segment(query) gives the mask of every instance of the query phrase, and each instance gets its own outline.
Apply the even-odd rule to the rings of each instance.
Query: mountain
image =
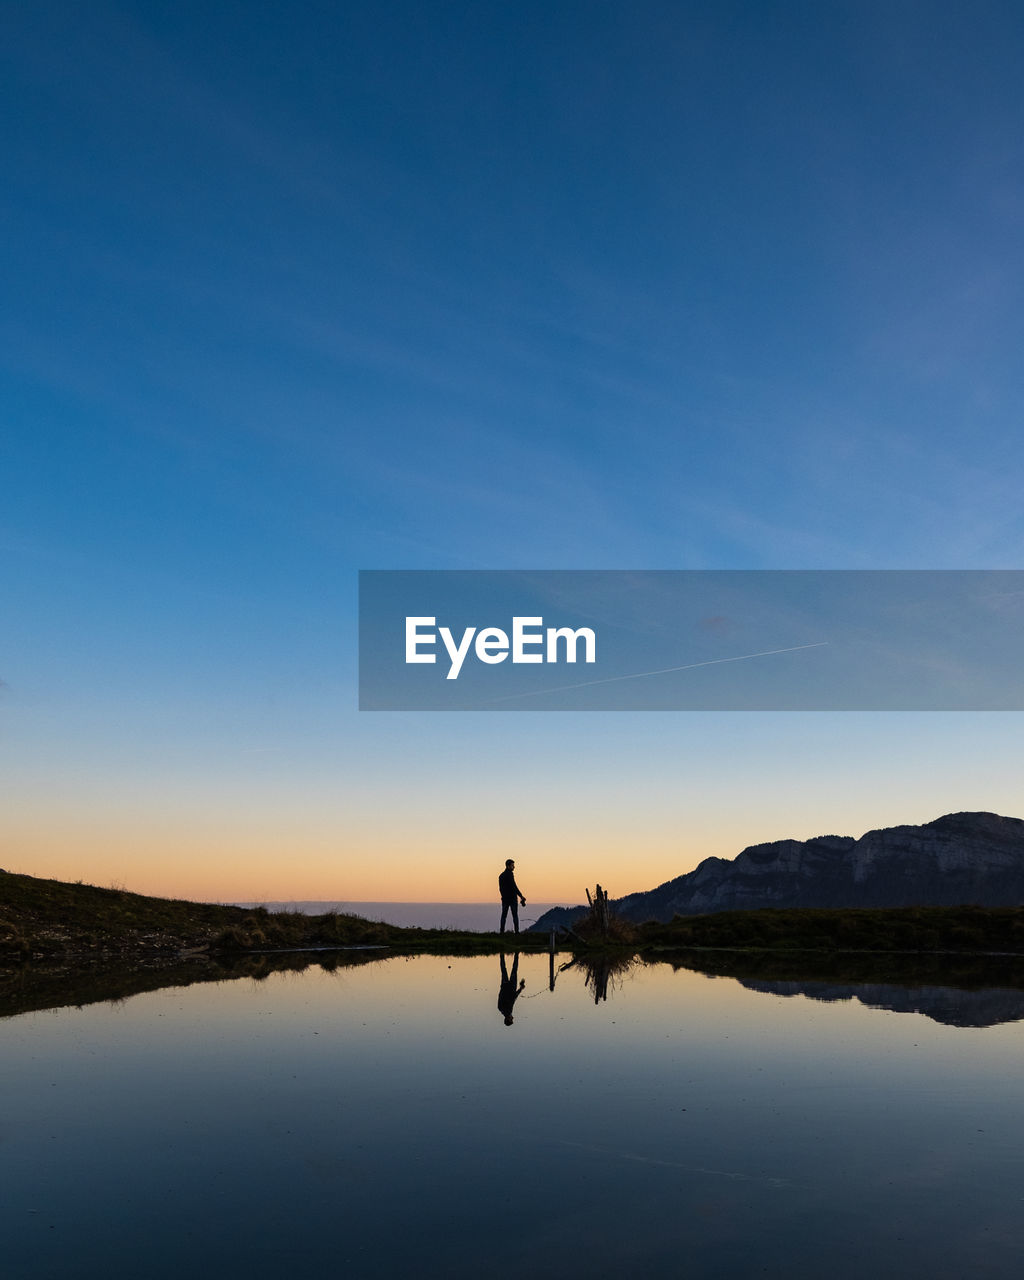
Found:
[[[612,901],[615,912],[626,920],[668,922],[674,916],[753,908],[943,906],[961,905],[1012,906],[1024,903],[1024,820],[984,812],[949,814],[921,826],[900,826],[870,831],[860,838],[826,835],[805,841],[785,840],[750,846],[731,860],[709,857],[695,869],[653,889]],[[557,908],[540,917],[532,928],[540,931],[571,922],[586,912],[586,908]]]

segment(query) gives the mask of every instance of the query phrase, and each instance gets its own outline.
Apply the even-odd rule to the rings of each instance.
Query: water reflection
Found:
[[[582,974],[585,988],[592,997],[595,1005],[608,1000],[609,987],[613,991],[622,984],[624,977],[641,962],[636,955],[617,953],[584,953],[579,954],[562,966],[559,972],[576,969]]]
[[[507,970],[505,952],[500,953],[501,983],[498,996],[497,1007],[504,1019],[504,1025],[509,1026],[513,1025],[513,1009],[516,1002],[526,985],[525,979],[518,979],[518,971],[520,956],[518,950],[514,955],[511,976]]]
[[[332,955],[253,958],[232,971],[200,966],[182,972],[129,976],[128,1001],[7,1019],[1,1033],[0,1212],[4,1219],[4,1280],[90,1280],[122,1275],[164,1280],[210,1275],[258,1280],[337,1275],[380,1280],[415,1275],[516,1280],[524,1275],[687,1276],[689,1280],[963,1278],[997,1280],[1017,1274],[1024,1237],[1024,1108],[1019,1067],[1024,1028],[1012,1025],[971,1032],[930,1019],[885,1016],[859,998],[832,1004],[779,996],[906,986],[791,972],[740,972],[705,974],[695,962],[619,964],[525,951],[499,960],[499,992],[514,998],[514,1037],[494,1017],[494,957]],[[111,975],[94,972],[83,994],[102,1002],[118,990]],[[496,1221],[516,1223],[496,1249]],[[27,999],[32,975],[23,971],[20,1000]]]
[[[988,1027],[1024,1019],[1024,992],[997,988],[974,991],[948,987],[906,987],[890,984],[841,985],[818,982],[760,982],[746,980],[741,984],[748,989],[782,997],[800,996],[827,1004],[855,1000],[868,1007],[892,1012],[920,1014],[942,1024],[957,1027]]]
[[[580,979],[588,1001],[597,1006],[622,993],[626,978],[640,969],[665,968],[733,980],[750,992],[787,999],[800,996],[819,1003],[857,1002],[866,1008],[888,1012],[915,1013],[950,1027],[979,1028],[1024,1020],[1024,957],[905,956],[741,953],[685,953],[660,956],[582,952],[563,959],[552,952],[547,958],[547,979],[527,999],[551,996],[569,973]],[[38,1010],[121,1001],[148,992],[244,979],[260,983],[276,973],[300,973],[311,968],[330,974],[374,964],[394,967],[407,959],[376,948],[193,959],[156,965],[20,965],[0,970],[0,1018]],[[520,976],[521,952],[515,951],[510,962],[500,953],[497,1008],[506,1026],[514,1025],[517,1005],[528,983]]]
[[[881,955],[872,953],[836,955],[826,953],[789,956],[780,953],[725,953],[709,954],[686,953],[666,959],[674,968],[738,980],[746,989],[781,998],[801,996],[824,1004],[855,1000],[867,1008],[900,1013],[916,1013],[947,1026],[968,1028],[987,1027],[1024,1020],[1024,956]]]
[[[262,981],[276,972],[301,972],[313,966],[327,972],[381,962],[390,955],[382,948],[355,948],[314,954],[307,952],[206,957],[195,957],[182,961],[27,964],[0,967],[0,1018],[41,1010],[68,1007],[81,1008],[91,1004],[120,1002],[132,996],[169,988],[246,979]]]

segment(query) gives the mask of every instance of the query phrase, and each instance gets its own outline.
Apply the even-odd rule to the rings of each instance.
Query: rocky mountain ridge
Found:
[[[639,923],[650,920],[669,922],[674,916],[756,908],[952,906],[958,905],[1015,906],[1024,903],[1024,820],[985,812],[952,813],[920,826],[900,826],[869,831],[859,838],[827,835],[804,841],[789,839],[750,846],[731,860],[709,856],[693,870],[649,891],[627,895],[611,904],[619,916]],[[587,910],[580,907],[550,910],[532,926],[539,930],[570,923]]]

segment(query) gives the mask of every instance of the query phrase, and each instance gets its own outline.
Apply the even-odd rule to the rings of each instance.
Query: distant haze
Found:
[[[350,902],[306,900],[257,903],[247,902],[235,904],[247,907],[264,906],[271,911],[296,911],[311,915],[323,914],[333,910],[403,927],[450,928],[478,931],[492,931],[498,928],[500,921],[500,904],[495,902],[479,903],[385,902]],[[520,927],[526,928],[552,907],[571,905],[567,903],[529,902],[527,908],[520,908]]]

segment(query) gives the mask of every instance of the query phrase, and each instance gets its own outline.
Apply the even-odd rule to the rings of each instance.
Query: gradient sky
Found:
[[[26,2],[3,6],[0,305],[0,863],[7,869],[189,897],[486,900],[507,855],[534,899],[576,901],[598,879],[616,894],[645,888],[757,840],[864,830],[970,808],[1024,815],[1020,713],[359,714],[356,709],[356,570],[366,568],[1020,568],[1024,528],[1024,257],[1024,12],[1017,3],[492,3]]]

